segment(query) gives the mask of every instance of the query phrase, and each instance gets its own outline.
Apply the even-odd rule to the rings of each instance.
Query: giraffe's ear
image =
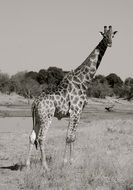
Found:
[[[100,31],[99,33],[103,36],[104,36],[104,33]]]
[[[114,35],[119,31],[114,31],[113,33]]]

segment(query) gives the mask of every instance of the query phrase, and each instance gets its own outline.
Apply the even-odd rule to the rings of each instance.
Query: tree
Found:
[[[9,82],[9,93],[16,92],[17,94],[18,90],[18,86],[16,81],[12,79],[10,79]]]
[[[113,88],[115,87],[113,86],[122,86],[123,84],[123,82],[120,77],[115,74],[116,73],[112,73],[110,74],[106,77],[106,78],[108,82],[108,83],[112,89]]]
[[[63,78],[64,77],[64,73],[63,73],[62,69],[55,67],[49,67],[47,71],[47,81],[48,85],[52,85],[51,84],[56,86],[59,85],[59,84]]]
[[[31,98],[35,97],[39,95],[41,91],[41,87],[39,83],[36,81],[32,79],[26,78],[28,79],[23,79],[25,80],[21,81],[21,93],[20,91],[21,95],[22,95],[26,98],[30,99]]]
[[[22,95],[22,90],[23,92],[22,87],[22,81],[25,80],[25,76],[27,72],[25,71],[21,71],[23,72],[19,72],[14,75],[11,76],[10,81],[10,88],[12,91],[13,93],[13,89],[15,93],[16,92],[18,94]]]
[[[121,97],[122,99],[123,89],[123,85],[121,86],[117,84],[114,84],[113,91],[115,96],[116,95],[119,99]]]
[[[90,82],[90,85],[87,91],[87,96],[92,97],[101,98],[105,98],[107,96],[111,96],[113,95],[113,91],[112,90],[107,83],[107,82],[104,83],[100,83],[99,80],[94,80],[94,82],[93,80],[91,84]]]
[[[9,75],[5,73],[0,73],[0,91],[3,93],[9,93]]]
[[[47,77],[48,79],[47,71],[45,69],[41,69],[38,73],[37,77],[37,81],[41,84],[47,83]]]
[[[93,80],[93,81],[97,81],[99,83],[103,83],[101,84],[106,83],[107,83],[107,80],[105,76],[101,75],[96,75],[94,79]]]
[[[125,79],[124,84],[127,86],[132,86],[133,84],[133,78],[129,77]]]
[[[38,95],[41,91],[41,85],[37,82],[36,78],[38,74],[38,73],[30,71],[31,72],[27,72],[25,71],[23,72],[19,72],[12,76],[10,80],[10,92],[16,92],[16,93],[29,99],[34,97]]]
[[[32,71],[28,71],[30,72],[25,73],[25,78],[30,78],[34,80],[37,80],[38,74],[39,73]]]
[[[133,78],[129,77],[125,79],[124,84],[124,96],[127,100],[131,100],[133,97]]]

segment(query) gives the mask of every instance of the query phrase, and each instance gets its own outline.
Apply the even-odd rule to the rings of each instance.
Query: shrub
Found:
[[[89,88],[87,92],[87,95],[91,97],[100,98],[105,98],[107,96],[112,96],[113,94],[113,92],[111,88],[105,83],[101,84],[103,83],[92,83]]]
[[[0,73],[0,91],[3,93],[9,93],[9,75],[4,73]]]

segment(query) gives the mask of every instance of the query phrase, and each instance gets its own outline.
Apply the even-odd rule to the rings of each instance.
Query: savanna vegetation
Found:
[[[66,132],[68,123],[68,119],[63,119],[59,121],[55,118],[54,118],[46,140],[46,144],[45,148],[47,161],[50,171],[43,173],[40,158],[40,150],[33,149],[31,164],[31,169],[27,172],[25,165],[25,161],[27,157],[28,145],[28,139],[32,126],[32,119],[29,117],[10,117],[0,118],[1,125],[0,130],[1,135],[0,142],[1,151],[0,154],[0,190],[4,190],[8,189],[13,190],[77,190],[133,190],[133,139],[133,121],[132,117],[133,113],[133,104],[126,101],[120,100],[127,103],[125,104],[120,103],[116,105],[117,108],[115,112],[106,112],[103,108],[105,103],[91,103],[86,106],[81,117],[80,123],[77,130],[77,139],[74,148],[74,159],[72,164],[67,163],[63,166],[63,157],[64,153]]]
[[[60,82],[63,78],[67,72],[62,70],[61,68],[54,67],[50,67],[46,70],[47,69],[42,69],[38,72],[30,71],[29,72],[25,71],[19,72],[9,77],[9,75],[5,73],[0,72],[0,92],[7,94],[12,94],[10,93],[14,92],[26,98],[32,98],[37,96],[41,91],[45,91],[46,89],[50,89],[55,87],[59,85]],[[133,78],[129,77],[124,80],[126,81],[122,81],[122,80],[119,76],[114,73],[112,73],[106,76],[100,75],[96,75],[89,87],[87,92],[88,96],[89,97],[104,98],[107,96],[115,96],[119,98],[124,98],[128,100],[129,100],[133,98]]]

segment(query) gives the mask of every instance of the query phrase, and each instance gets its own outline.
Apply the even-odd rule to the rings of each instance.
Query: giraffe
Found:
[[[66,144],[65,149],[64,162],[68,161],[67,160],[67,155],[69,151],[69,161],[71,162],[73,158],[72,156],[73,150],[73,145],[76,139],[76,132],[77,126],[79,122],[82,111],[87,102],[87,97],[86,92],[91,81],[99,66],[103,56],[107,48],[112,46],[112,39],[117,31],[113,31],[111,26],[104,26],[104,32],[100,32],[103,37],[102,39],[96,47],[81,65],[74,70],[69,72],[63,79],[54,91],[48,92],[43,92],[33,101],[32,107],[33,129],[29,138],[29,150],[28,157],[26,162],[27,168],[30,168],[31,153],[34,145],[35,145],[37,149],[38,145],[39,145],[41,153],[41,157],[42,165],[43,169],[47,171],[49,170],[46,160],[46,156],[44,150],[47,133],[52,121],[52,118],[55,117],[60,120],[64,117],[69,117],[69,122],[66,137]]]

